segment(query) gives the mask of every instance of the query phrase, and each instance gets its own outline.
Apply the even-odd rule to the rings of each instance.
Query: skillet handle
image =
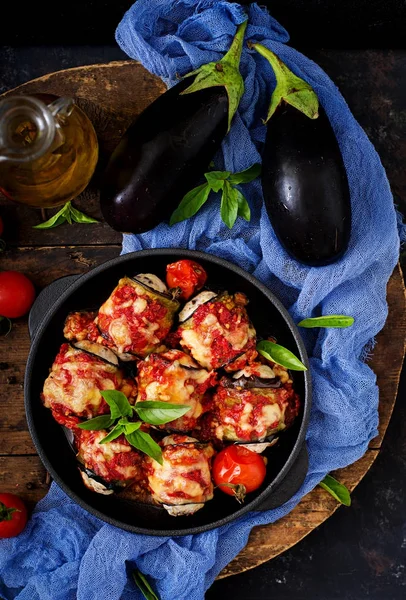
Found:
[[[56,301],[80,275],[69,275],[57,279],[43,289],[37,297],[31,308],[28,319],[28,328],[31,341],[33,341],[39,326],[50,309],[52,308]]]
[[[256,511],[265,511],[276,508],[280,506],[292,498],[293,495],[299,490],[305,479],[308,469],[308,453],[305,441],[296,460],[292,467],[278,487],[272,492],[270,494],[262,504],[254,509]]]

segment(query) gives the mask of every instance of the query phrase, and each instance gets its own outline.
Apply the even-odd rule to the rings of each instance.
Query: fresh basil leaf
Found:
[[[247,183],[254,180],[260,175],[261,171],[261,164],[257,163],[245,170],[241,172],[230,175],[229,179],[230,183],[235,185],[243,183]]]
[[[132,572],[134,581],[146,600],[160,600],[158,596],[154,593],[144,574],[143,574],[137,569]]]
[[[86,421],[77,425],[79,428],[85,430],[97,431],[109,428],[114,422],[110,415],[102,415]]]
[[[124,424],[118,423],[111,431],[108,435],[103,438],[99,443],[104,444],[112,441],[117,438],[122,434],[125,432],[125,426]]]
[[[170,219],[170,225],[173,225],[191,217],[197,213],[207,200],[211,190],[209,185],[205,183],[189,191],[183,198],[179,205],[173,213]]]
[[[219,192],[224,186],[225,181],[232,173],[228,171],[212,171],[204,174],[205,177],[211,189],[215,192]]]
[[[345,486],[328,474],[319,484],[320,486],[332,495],[335,499],[341,503],[346,506],[351,506],[351,499],[349,490]]]
[[[265,340],[263,340],[258,343],[256,348],[259,353],[267,359],[288,369],[299,371],[306,371],[307,369],[299,359],[290,351],[284,347],[275,343]]]
[[[57,226],[63,223],[67,220],[65,215],[69,212],[70,204],[70,200],[54,215],[46,221],[40,224],[32,227],[38,229],[49,229]]]
[[[124,424],[125,432],[126,436],[128,434],[130,434],[139,429],[142,423],[139,421],[137,422],[128,422]]]
[[[350,316],[342,315],[325,315],[318,317],[305,319],[299,322],[298,326],[306,328],[346,328],[352,326],[354,322],[354,318]]]
[[[221,205],[221,216],[222,220],[229,229],[232,228],[237,218],[239,205],[238,202],[237,190],[231,186],[229,182],[225,180],[222,194]]]
[[[149,434],[139,430],[125,436],[128,442],[136,448],[149,456],[155,460],[162,465],[163,463],[162,452],[160,447],[153,439]]]
[[[73,220],[74,221],[78,223],[85,224],[95,223],[99,223],[99,221],[87,215],[71,206],[70,209],[70,213]]]
[[[238,207],[238,216],[242,217],[244,219],[249,222],[251,218],[251,213],[249,205],[246,199],[242,193],[237,189],[235,189],[236,195],[237,195]]]
[[[188,412],[192,407],[188,406],[156,401],[146,401],[144,402],[136,402],[135,409],[141,419],[145,422],[154,425],[164,424],[172,421],[182,416]]]
[[[126,396],[122,392],[115,390],[101,390],[100,393],[110,407],[111,411],[111,418],[116,419],[121,416],[124,417],[132,415],[132,408]]]

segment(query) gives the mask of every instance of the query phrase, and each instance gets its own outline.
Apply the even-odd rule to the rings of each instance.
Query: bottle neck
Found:
[[[0,161],[11,161],[19,163],[31,162],[43,156],[51,147],[60,128],[58,118],[69,116],[73,108],[73,100],[65,98],[60,98],[48,105],[33,96],[10,96],[0,101]]]

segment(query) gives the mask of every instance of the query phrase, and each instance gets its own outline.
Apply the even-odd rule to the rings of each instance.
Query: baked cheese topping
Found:
[[[100,394],[100,390],[119,390],[124,392],[129,399],[133,399],[136,392],[136,384],[124,378],[122,370],[102,360],[98,357],[72,347],[68,344],[63,344],[52,366],[50,374],[44,383],[42,399],[46,407],[68,415],[72,414],[88,418],[109,412],[109,407]]]
[[[181,345],[189,350],[195,360],[206,369],[214,369],[219,368],[229,363],[248,350],[255,349],[255,339],[256,333],[248,318],[245,307],[245,303],[241,300],[243,294],[237,294],[233,296],[226,295],[200,305],[191,317],[179,327]]]
[[[213,498],[213,485],[211,481],[210,466],[210,461],[215,452],[210,444],[201,444],[194,438],[182,435],[173,435],[165,437],[162,442],[163,466],[148,457],[148,483],[154,499],[160,503],[172,505],[179,505],[193,503],[203,503]]]
[[[138,394],[137,401],[157,400],[163,402],[191,406],[190,410],[182,417],[168,424],[168,428],[176,430],[186,431],[194,428],[197,420],[204,411],[202,400],[208,388],[213,384],[214,374],[199,367],[191,357],[178,350],[170,350],[160,354],[151,354],[146,360],[138,362],[138,374],[137,378],[138,388]]]
[[[90,431],[82,430],[76,434],[76,443],[78,451],[78,460],[88,469],[107,482],[116,481],[128,481],[139,479],[142,475],[141,471],[143,459],[139,452],[132,447],[122,436],[111,442],[100,444],[100,441],[106,436],[108,432],[104,430],[100,431]]]
[[[162,340],[167,336],[173,323],[174,315],[179,305],[177,301],[161,296],[153,291],[147,289],[139,283],[125,276],[120,281],[110,296],[100,308],[95,322],[101,334],[98,342],[107,344],[121,354],[133,354],[140,357],[144,357],[157,348]]]

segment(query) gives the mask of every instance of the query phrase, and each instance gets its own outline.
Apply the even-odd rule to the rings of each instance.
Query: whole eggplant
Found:
[[[127,131],[110,158],[101,188],[101,207],[104,218],[111,227],[122,232],[140,233],[149,230],[170,215],[185,195],[208,168],[211,160],[219,148],[228,128],[228,97],[224,86],[205,89],[186,95],[180,95],[192,83],[187,78],[169,90],[148,106]]]
[[[290,255],[307,265],[320,266],[328,264],[338,259],[347,250],[351,229],[351,214],[350,195],[346,173],[339,147],[328,118],[323,110],[319,109],[318,119],[311,119],[288,104],[280,105],[268,123],[262,168],[262,186],[265,204],[273,228],[281,243]]]
[[[294,259],[311,266],[323,266],[338,260],[347,249],[351,231],[351,209],[349,185],[340,149],[327,115],[319,105],[318,98],[309,84],[295,75],[273,52],[260,44],[248,44],[266,58],[273,68],[277,83],[272,95],[267,120],[267,131],[262,164],[262,186],[265,204],[270,221],[281,244]]]
[[[239,72],[239,63],[247,21],[238,26],[236,34],[228,52],[220,61],[204,65],[153,102],[128,129],[110,158],[101,187],[101,207],[104,218],[111,227],[119,231],[129,233],[140,233],[150,229],[169,217],[186,193],[190,191],[209,166],[227,132],[244,90],[243,80]]]

